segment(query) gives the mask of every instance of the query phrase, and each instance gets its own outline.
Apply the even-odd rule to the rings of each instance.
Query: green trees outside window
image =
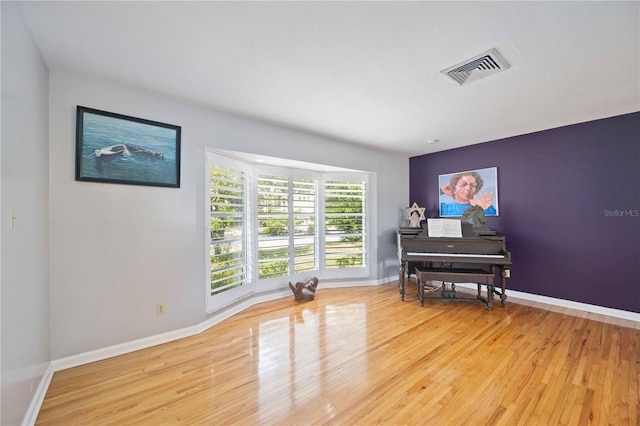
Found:
[[[307,273],[322,274],[323,270],[352,270],[366,267],[366,181],[358,179],[325,179],[332,174],[304,171],[298,176],[289,169],[283,169],[283,174],[271,172],[261,173],[257,166],[253,175],[250,165],[234,162],[228,167],[209,161],[209,206],[210,292],[214,295],[252,282]]]
[[[246,177],[243,172],[213,164],[210,168],[210,232],[211,236],[210,251],[210,259],[211,295],[245,284],[247,275],[247,266],[246,257],[247,249],[246,226],[245,222],[247,215],[245,200]]]
[[[258,180],[258,239],[259,243],[258,264],[258,274],[260,279],[279,277],[318,269],[315,229],[315,225],[317,218],[317,183],[311,180],[290,178],[283,176],[259,175]]]
[[[361,267],[365,266],[365,183],[361,181],[327,181],[324,188],[325,198],[325,256],[327,268],[342,268]]]

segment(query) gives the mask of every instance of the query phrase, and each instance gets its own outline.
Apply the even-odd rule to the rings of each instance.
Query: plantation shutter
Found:
[[[317,215],[317,185],[316,181],[304,179],[293,179],[293,213],[294,231],[293,236],[294,244],[294,272],[299,273],[318,270],[317,253],[316,227]]]
[[[324,188],[325,236],[325,267],[329,269],[336,268],[356,268],[365,266],[365,239],[366,235],[365,222],[365,196],[366,184],[362,181],[325,181]]]
[[[262,279],[284,276],[289,274],[289,190],[289,182],[287,177],[266,175],[260,175],[257,182],[258,208],[258,277]]]
[[[210,164],[209,182],[210,192],[210,262],[211,296],[243,285],[248,282],[248,259],[246,258],[248,251],[247,221],[248,211],[246,203],[247,177],[245,172],[216,164]]]

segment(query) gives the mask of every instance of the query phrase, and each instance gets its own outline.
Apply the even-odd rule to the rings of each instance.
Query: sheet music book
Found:
[[[461,220],[457,219],[427,219],[428,233],[429,237],[443,237],[462,238],[462,231]]]

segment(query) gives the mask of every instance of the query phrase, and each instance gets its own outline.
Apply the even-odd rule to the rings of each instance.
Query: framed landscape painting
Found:
[[[76,162],[75,177],[77,181],[83,181],[180,188],[180,155],[181,127],[177,126],[85,107],[77,106],[76,123]]]
[[[460,217],[466,209],[473,205],[478,205],[482,207],[486,216],[498,216],[498,192],[497,167],[451,173],[440,175],[438,179],[440,212],[440,217]]]

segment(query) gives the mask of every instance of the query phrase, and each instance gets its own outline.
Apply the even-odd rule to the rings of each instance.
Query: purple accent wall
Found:
[[[498,166],[499,209],[500,217],[487,217],[488,227],[507,236],[507,248],[512,254],[513,266],[508,288],[518,291],[640,313],[640,112],[479,144],[411,158],[410,163],[410,205],[414,202],[426,208],[426,217],[439,217],[437,175],[460,171]]]

